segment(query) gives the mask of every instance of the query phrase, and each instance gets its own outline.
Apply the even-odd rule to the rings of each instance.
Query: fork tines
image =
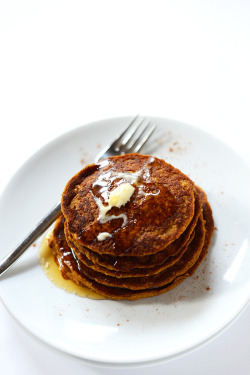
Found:
[[[147,119],[141,118],[137,114],[130,122],[125,130],[116,140],[114,145],[115,149],[121,153],[127,153],[138,152],[143,146],[147,141],[151,135],[154,131],[156,127],[155,125],[151,124],[151,121]]]

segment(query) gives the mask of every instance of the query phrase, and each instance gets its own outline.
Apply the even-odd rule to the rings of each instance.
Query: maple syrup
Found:
[[[106,299],[105,297],[89,289],[90,288],[80,286],[74,283],[72,280],[64,278],[61,273],[58,266],[55,261],[52,253],[52,249],[48,245],[48,239],[52,232],[50,232],[43,237],[40,247],[39,256],[39,261],[45,274],[52,283],[58,287],[70,293],[72,293],[82,297],[93,299]]]

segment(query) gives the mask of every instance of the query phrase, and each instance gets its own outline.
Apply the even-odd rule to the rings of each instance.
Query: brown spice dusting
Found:
[[[178,153],[186,152],[188,148],[188,145],[186,144],[181,144],[177,141],[173,141],[168,149],[169,152],[173,152]]]
[[[83,158],[80,160],[80,162],[81,164],[85,164],[85,162]]]
[[[206,288],[207,292],[208,291],[211,289],[208,285]]]
[[[35,242],[31,245],[34,247],[36,247],[36,243]]]
[[[158,145],[162,145],[163,143],[162,138],[157,138],[156,141]]]
[[[186,298],[184,297],[186,296],[183,295],[179,296],[179,301],[183,301],[182,300]]]

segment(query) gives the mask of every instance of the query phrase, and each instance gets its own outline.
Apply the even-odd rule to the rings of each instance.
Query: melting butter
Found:
[[[94,183],[93,186],[99,186],[101,187],[100,191],[102,199],[94,196],[95,201],[99,209],[99,219],[100,223],[105,223],[110,220],[122,218],[123,220],[123,226],[127,224],[127,216],[123,213],[119,215],[106,215],[109,210],[113,207],[117,207],[119,208],[127,203],[131,198],[135,190],[133,184],[137,183],[138,179],[141,175],[142,171],[132,172],[121,172],[115,173],[111,170],[112,171],[107,171],[101,174]],[[111,185],[117,179],[117,187],[110,191],[109,189]]]
[[[123,183],[113,190],[110,193],[109,197],[105,203],[109,203],[107,204],[111,207],[117,207],[119,208],[124,205],[129,201],[135,190],[135,188],[129,183]]]
[[[96,203],[99,209],[99,220],[101,224],[105,223],[110,220],[122,218],[123,222],[122,227],[126,225],[128,220],[125,213],[118,215],[107,215],[108,211],[113,207],[117,207],[119,208],[127,203],[131,198],[135,191],[135,187],[131,184],[137,185],[139,194],[146,196],[149,195],[155,195],[159,194],[159,190],[154,193],[147,193],[143,190],[144,186],[142,183],[138,184],[138,178],[142,179],[146,183],[150,182],[151,180],[149,165],[154,162],[154,158],[152,156],[145,165],[139,171],[135,172],[115,172],[111,169],[100,174],[97,179],[93,184],[93,186],[100,186],[101,199],[93,195]],[[102,241],[110,237],[107,232],[103,232],[98,235],[98,240]],[[117,186],[115,189],[109,190],[114,180]]]
[[[97,237],[98,241],[103,241],[107,239],[107,238],[111,238],[112,236],[110,233],[106,232],[102,232],[100,233],[99,233]]]
[[[119,218],[123,218],[125,224],[127,219],[125,214],[115,215],[106,216],[107,212],[113,207],[117,207],[119,208],[124,205],[129,201],[135,190],[135,188],[129,183],[123,183],[114,189],[110,192],[108,198],[105,199],[103,204],[100,198],[94,197],[99,209],[100,214],[99,215],[99,219],[100,223],[104,223],[110,220]]]

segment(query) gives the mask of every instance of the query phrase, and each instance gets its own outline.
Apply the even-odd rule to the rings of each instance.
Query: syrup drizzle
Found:
[[[52,253],[52,249],[48,245],[48,237],[52,234],[50,232],[43,237],[40,248],[39,255],[39,261],[45,274],[52,283],[58,287],[65,290],[65,291],[76,295],[82,297],[93,299],[107,299],[107,298],[89,289],[90,288],[80,286],[74,283],[72,280],[63,278],[63,277],[59,268],[55,261]]]
[[[100,214],[99,217],[99,223],[105,223],[111,220],[122,218],[123,222],[122,227],[126,226],[128,221],[126,213],[122,213],[119,215],[105,215],[111,210],[112,206],[109,201],[111,196],[114,191],[120,187],[124,185],[131,185],[133,188],[132,194],[127,198],[129,198],[124,204],[129,200],[134,191],[135,187],[138,189],[137,194],[140,197],[146,197],[150,195],[157,195],[160,193],[160,189],[154,189],[153,191],[148,188],[147,184],[151,183],[150,166],[155,160],[152,156],[139,171],[135,172],[117,172],[112,168],[100,174],[97,179],[92,186],[92,191],[93,197],[99,209]],[[109,165],[108,160],[106,160],[104,164],[100,164],[100,169]],[[98,196],[95,194],[97,188]]]

